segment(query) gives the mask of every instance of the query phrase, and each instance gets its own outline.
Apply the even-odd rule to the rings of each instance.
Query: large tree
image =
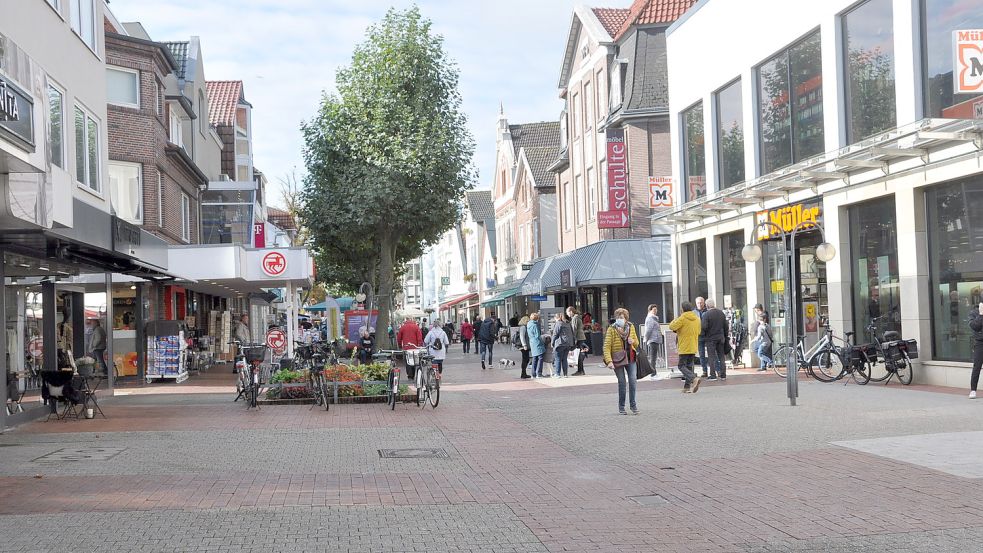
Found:
[[[372,283],[379,308],[378,329],[388,326],[397,271],[403,263],[418,256],[459,220],[463,193],[472,187],[475,176],[471,161],[475,146],[462,113],[456,65],[445,54],[443,39],[433,33],[431,25],[415,7],[405,11],[389,10],[381,22],[369,28],[365,41],[356,47],[350,65],[336,74],[337,93],[324,95],[317,116],[303,125],[307,174],[300,210],[309,229],[319,260],[319,270],[325,282],[352,284],[359,279]],[[389,346],[387,333],[377,333],[381,347]]]

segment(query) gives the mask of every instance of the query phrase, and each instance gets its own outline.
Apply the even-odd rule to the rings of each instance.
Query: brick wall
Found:
[[[158,100],[163,103],[163,79],[170,70],[164,58],[156,47],[107,36],[106,43],[107,64],[139,71],[140,93],[140,105],[139,109],[108,104],[107,111],[110,160],[142,164],[143,187],[143,228],[170,243],[183,243],[182,234],[181,198],[184,193],[190,198],[191,243],[199,243],[198,201],[198,177],[183,169],[183,164],[175,155],[167,153],[167,109],[163,107],[161,115],[157,113]]]

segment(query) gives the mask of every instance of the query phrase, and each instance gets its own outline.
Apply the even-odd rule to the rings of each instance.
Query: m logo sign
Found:
[[[650,209],[670,208],[673,207],[673,198],[672,194],[673,190],[672,177],[649,177],[650,197]]]
[[[953,31],[954,57],[954,94],[976,93],[983,91],[983,29]]]

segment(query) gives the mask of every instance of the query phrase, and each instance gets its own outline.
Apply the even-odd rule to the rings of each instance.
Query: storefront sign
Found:
[[[266,224],[262,222],[253,224],[253,236],[254,242],[253,246],[256,248],[265,248],[266,246],[265,232]]]
[[[771,210],[757,212],[756,223],[759,224],[768,221],[776,225],[786,233],[791,232],[801,223],[810,223],[800,227],[800,231],[810,229],[822,223],[822,210],[818,202],[806,204],[794,204]],[[778,238],[780,234],[774,226],[761,224],[758,228],[758,240],[764,240]]]
[[[785,280],[771,280],[771,292],[774,294],[783,293],[785,290]]]
[[[609,211],[598,212],[598,227],[603,228],[625,228],[630,226],[629,207],[628,170],[624,129],[609,128],[606,132],[606,138],[608,193],[608,201]],[[608,226],[602,226],[602,219],[606,222]]]
[[[30,151],[34,152],[33,101],[28,94],[4,78],[0,77],[0,133],[10,136]]]
[[[137,246],[141,244],[141,235],[139,227],[134,225],[114,216],[112,220],[113,239],[117,249],[121,248],[121,245],[126,244]]]
[[[673,207],[673,180],[671,176],[663,177],[659,177],[649,176],[650,200],[650,209],[670,208]]]
[[[287,270],[287,261],[284,255],[279,252],[268,252],[263,256],[261,265],[263,271],[266,275],[274,277],[282,275]]]
[[[287,337],[285,332],[279,329],[274,328],[269,331],[266,336],[266,345],[279,354],[286,349],[287,341]]]
[[[534,264],[530,263],[522,263],[521,266],[521,270],[524,271],[528,271],[532,269]]]
[[[450,278],[448,277],[441,277],[441,285],[444,286],[449,286],[450,284]]]
[[[532,295],[534,296],[530,296],[530,300],[533,301],[540,302],[544,302],[548,300],[547,296],[543,295]]]
[[[954,58],[954,93],[959,94],[977,93],[983,91],[983,28],[973,30],[958,30],[953,32]]]
[[[572,269],[564,269],[560,271],[560,286],[563,288],[572,288],[574,281],[573,276]]]

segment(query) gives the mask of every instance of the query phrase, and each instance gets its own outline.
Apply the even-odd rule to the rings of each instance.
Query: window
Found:
[[[242,182],[246,182],[250,180],[249,177],[248,167],[243,165],[239,165],[241,166],[237,166],[237,180]]]
[[[765,174],[823,152],[824,148],[824,132],[820,35],[817,31],[762,64],[758,69],[758,116],[760,129],[761,170]]]
[[[843,16],[844,51],[847,57],[844,64],[848,72],[846,81],[847,91],[847,136],[849,144],[896,126],[895,90],[892,0],[869,0]]]
[[[198,125],[201,136],[204,136],[209,126],[209,120],[207,110],[207,105],[204,93],[199,90],[198,97],[198,107],[197,111],[198,115]]]
[[[158,190],[157,201],[158,227],[163,228],[163,205],[164,203],[163,199],[165,190],[164,185],[163,174],[158,170],[157,177]]]
[[[96,48],[95,21],[95,9],[94,0],[70,0],[71,22],[71,27],[89,48],[95,52]]]
[[[858,340],[871,341],[863,336],[863,330],[873,317],[883,317],[878,326],[880,332],[891,330],[901,332],[901,301],[898,266],[897,218],[894,196],[884,198],[849,207],[850,242],[853,272],[853,286],[854,329],[858,334]]]
[[[118,68],[111,68],[107,67],[106,71],[107,77],[107,101],[112,104],[129,107],[140,108],[139,88],[139,72]]]
[[[110,161],[107,165],[109,177],[111,202],[117,216],[126,221],[136,224],[142,224],[143,217],[142,208],[142,165],[138,164]]]
[[[159,118],[163,116],[163,104],[161,98],[161,84],[155,80],[155,112]]]
[[[720,91],[716,94],[717,112],[717,146],[719,166],[719,188],[723,189],[745,180],[742,89],[742,83],[740,78]]]
[[[695,302],[696,297],[709,297],[708,286],[707,261],[707,249],[705,240],[698,240],[683,245],[684,250],[683,253],[687,275],[685,283],[688,287],[689,296],[688,301]]]
[[[740,310],[745,318],[747,314],[747,272],[746,263],[742,256],[742,250],[745,245],[744,231],[738,231],[717,237],[719,241],[720,262],[718,264],[718,270],[722,276],[723,294],[731,297],[731,308]]]
[[[101,191],[99,180],[99,129],[98,122],[88,113],[80,107],[75,106],[75,142],[76,180],[90,189],[97,192]]]
[[[584,86],[584,100],[586,117],[585,118],[585,126],[588,130],[592,128],[595,119],[594,112],[595,101],[593,95],[593,86],[591,82],[587,82]]]
[[[970,30],[983,28],[983,10],[979,10],[979,0],[922,0],[922,28],[924,47],[923,53],[925,72],[924,76],[926,104],[926,117],[961,119],[974,119],[973,105],[983,94],[983,90],[968,94],[954,94],[953,72],[954,68],[953,51],[953,32],[959,30]]]
[[[561,151],[566,150],[568,143],[568,125],[567,120],[568,114],[565,108],[560,117],[560,147]]]
[[[183,240],[190,241],[191,218],[190,199],[188,195],[182,193],[181,198],[182,237]]]
[[[170,111],[169,124],[169,138],[170,142],[178,146],[183,146],[183,142],[181,118],[177,115],[173,109]]]
[[[607,211],[609,208],[608,204],[607,183],[607,174],[606,161],[602,160],[599,165],[600,168],[599,173],[599,182],[600,184],[599,188],[601,193],[601,210]]]
[[[572,201],[570,190],[570,183],[568,181],[563,183],[562,190],[563,190],[562,203],[562,216],[564,225],[564,229],[568,231],[571,230],[570,205]]]
[[[706,196],[704,127],[703,104],[700,102],[682,113],[684,149],[684,165],[686,185],[686,202]]]
[[[579,136],[582,130],[581,105],[580,97],[578,93],[574,93],[572,101],[573,107],[573,114],[574,136]]]
[[[587,172],[588,202],[588,211],[587,213],[589,221],[594,221],[596,217],[597,207],[597,189],[594,169],[590,168]]]
[[[584,221],[584,215],[580,200],[583,196],[583,179],[581,175],[577,175],[575,178],[575,183],[573,195],[573,202],[575,213],[576,223],[578,227],[583,225]]]
[[[612,112],[622,104],[623,80],[623,64],[616,61],[611,68],[611,75],[609,81],[609,90],[610,110]]]
[[[597,120],[599,123],[605,119],[604,104],[601,100],[601,91],[604,90],[603,85],[604,70],[598,70],[596,74],[595,81],[596,89],[597,91],[593,100],[595,104],[595,108]]]
[[[48,96],[50,125],[51,163],[65,169],[64,156],[64,96],[62,92],[49,84],[48,89]]]

